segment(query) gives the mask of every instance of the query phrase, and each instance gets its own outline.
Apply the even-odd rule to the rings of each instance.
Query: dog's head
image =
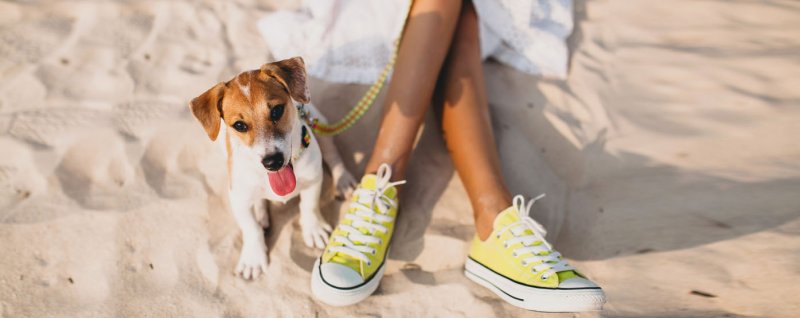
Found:
[[[231,146],[242,150],[259,159],[268,171],[277,171],[290,163],[293,134],[298,113],[293,101],[308,103],[310,98],[306,81],[306,73],[303,58],[295,57],[286,60],[265,64],[259,70],[245,71],[229,81],[216,85],[191,101],[190,108],[193,114],[203,126],[211,140],[216,140],[223,122],[230,138]]]

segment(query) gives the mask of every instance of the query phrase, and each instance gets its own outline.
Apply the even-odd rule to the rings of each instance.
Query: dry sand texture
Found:
[[[239,1],[0,1],[0,317],[182,316],[187,317],[331,316],[449,317],[536,316],[508,305],[464,278],[460,270],[473,229],[465,194],[447,156],[433,113],[428,119],[413,161],[388,272],[375,296],[350,308],[328,308],[309,296],[309,271],[317,251],[305,247],[298,231],[296,202],[273,207],[269,273],[257,282],[245,282],[232,275],[242,239],[224,203],[224,162],[186,110],[187,100],[219,81],[269,60],[265,44],[254,29],[256,19],[277,6],[293,6],[287,1]],[[800,80],[800,5],[795,1],[652,1],[597,0],[576,2],[577,30],[572,38],[571,75],[567,81],[541,80],[488,61],[486,65],[492,112],[507,179],[515,193],[548,195],[534,214],[550,229],[550,240],[608,291],[607,311],[578,316],[798,316],[800,310]],[[358,173],[371,149],[378,113],[372,110],[359,125],[337,138],[350,168]],[[365,89],[361,86],[312,82],[312,97],[331,119],[340,117]],[[340,204],[328,190],[324,199],[324,216],[335,222]]]

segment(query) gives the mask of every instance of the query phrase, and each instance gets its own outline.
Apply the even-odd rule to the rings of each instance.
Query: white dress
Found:
[[[394,42],[401,30],[409,5],[408,0],[305,0],[299,10],[280,10],[272,12],[258,21],[258,29],[266,41],[273,57],[279,59],[301,55],[305,60],[311,76],[334,82],[369,84],[376,80],[394,49]],[[474,0],[474,4],[480,21],[481,54],[483,58],[492,57],[519,70],[530,74],[561,78],[565,77],[567,72],[568,53],[565,41],[572,31],[573,24],[571,0]]]

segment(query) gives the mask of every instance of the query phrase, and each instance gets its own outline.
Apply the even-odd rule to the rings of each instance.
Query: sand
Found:
[[[271,205],[272,227],[267,231],[270,261],[268,275],[250,283],[233,276],[242,238],[225,205],[225,162],[187,111],[187,101],[220,80],[271,60],[255,28],[255,20],[271,9],[296,6],[289,1],[192,1],[188,2],[0,1],[0,256],[0,317],[247,317],[310,316],[469,317],[544,316],[514,308],[462,276],[462,266],[473,228],[465,192],[445,151],[434,113],[429,115],[411,165],[393,250],[383,282],[374,296],[355,306],[336,309],[312,300],[309,289],[310,268],[319,251],[306,248],[298,231],[296,202]],[[550,230],[548,236],[558,249],[606,289],[609,300],[605,311],[577,316],[749,316],[792,317],[800,314],[800,148],[800,4],[792,1],[645,1],[601,0],[576,2],[576,33],[570,38],[571,70],[567,81],[543,80],[490,61],[485,64],[492,114],[507,181],[514,193],[548,195],[535,209],[534,216]],[[336,138],[348,167],[358,175],[371,148],[379,112],[373,109],[356,127]],[[339,118],[360,96],[366,87],[314,81],[311,98],[331,118]],[[334,198],[329,179],[323,200],[326,219],[336,222],[341,202]]]

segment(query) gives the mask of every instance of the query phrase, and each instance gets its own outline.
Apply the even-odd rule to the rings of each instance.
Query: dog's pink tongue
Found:
[[[291,193],[295,189],[296,185],[296,179],[291,165],[288,165],[276,172],[268,172],[268,176],[270,185],[274,193],[280,196],[284,196]]]

